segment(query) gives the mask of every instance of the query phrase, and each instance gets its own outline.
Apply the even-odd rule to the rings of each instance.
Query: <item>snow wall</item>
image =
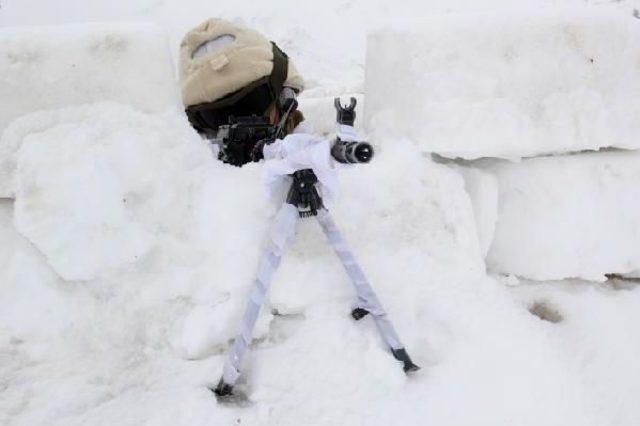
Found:
[[[525,15],[504,16],[483,14],[450,16],[380,27],[369,35],[366,75],[367,95],[365,113],[367,128],[373,139],[388,140],[407,134],[421,150],[444,157],[474,160],[456,168],[463,176],[474,208],[478,237],[490,271],[538,280],[578,278],[601,281],[610,273],[631,274],[640,267],[640,193],[639,156],[634,151],[640,144],[640,21],[629,15],[595,9],[569,12],[533,11]],[[623,147],[632,151],[586,153],[582,152]],[[521,160],[517,164],[488,158]]]

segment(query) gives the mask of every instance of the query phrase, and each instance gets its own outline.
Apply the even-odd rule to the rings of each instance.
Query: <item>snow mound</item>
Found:
[[[103,101],[114,101],[132,105],[144,111],[155,112],[177,105],[179,101],[170,51],[165,35],[157,26],[147,24],[79,24],[59,27],[8,27],[0,29],[0,99],[4,100],[0,106],[0,132],[14,119],[24,114],[40,110]]]
[[[528,14],[443,16],[418,22],[393,24],[374,31],[368,37],[366,77],[366,127],[381,137],[410,136],[426,151],[453,158],[477,159],[481,157],[518,158],[546,154],[598,149],[604,147],[639,148],[640,117],[640,62],[636,59],[640,46],[640,24],[630,16],[613,13],[599,9],[569,12],[533,11]]]
[[[499,187],[499,209],[494,240],[487,258],[487,267],[496,272],[513,274],[536,280],[550,280],[576,277],[603,282],[607,273],[628,273],[640,268],[640,217],[637,213],[640,202],[638,187],[640,180],[640,153],[604,152],[551,158],[528,159],[519,164],[501,163],[486,168],[496,175]]]

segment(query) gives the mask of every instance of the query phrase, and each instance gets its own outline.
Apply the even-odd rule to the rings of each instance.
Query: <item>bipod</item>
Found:
[[[252,292],[249,298],[239,330],[231,347],[224,365],[222,377],[213,391],[219,399],[225,399],[233,394],[233,388],[239,377],[241,365],[251,339],[253,330],[274,274],[280,264],[282,255],[295,236],[297,222],[301,218],[316,217],[331,246],[343,265],[353,284],[357,294],[357,302],[350,315],[357,321],[368,315],[372,317],[382,338],[396,359],[403,363],[403,370],[408,373],[418,370],[418,366],[412,362],[378,298],[328,211],[324,206],[316,188],[317,178],[311,169],[302,169],[292,175],[293,181],[286,200],[276,215],[269,232],[268,244],[259,265]]]

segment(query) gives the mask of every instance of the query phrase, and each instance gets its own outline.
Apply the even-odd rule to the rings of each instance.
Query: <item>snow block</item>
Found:
[[[179,104],[179,100],[173,64],[165,35],[158,27],[148,24],[84,24],[56,27],[9,27],[0,29],[0,97],[3,101],[0,105],[0,133],[15,118],[34,111],[104,101],[113,101],[131,105],[146,112],[156,112]]]
[[[519,164],[506,163],[494,164],[488,168],[496,175],[499,186],[499,209],[494,240],[487,258],[487,267],[494,272],[512,274],[535,280],[552,280],[570,278],[604,281],[607,273],[625,274],[640,269],[640,196],[640,153],[607,152],[526,160]]]
[[[487,15],[445,16],[419,22],[399,23],[373,31],[368,38],[366,73],[366,121],[368,130],[380,138],[385,136],[410,135],[424,150],[452,158],[474,159],[488,157],[515,159],[543,154],[595,150],[605,147],[640,148],[640,81],[637,77],[640,72],[640,26],[637,19],[595,8],[569,12],[533,11],[524,15]]]

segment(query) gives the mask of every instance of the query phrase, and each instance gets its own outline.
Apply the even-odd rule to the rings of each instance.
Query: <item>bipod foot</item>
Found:
[[[234,389],[232,385],[225,383],[222,378],[216,387],[210,389],[215,395],[217,401],[222,404],[229,405],[236,405],[241,407],[245,407],[251,405],[251,402],[245,394]]]
[[[209,388],[215,395],[217,402],[223,404],[236,405],[240,407],[246,407],[251,405],[251,402],[245,393],[234,388],[234,386],[227,383],[221,378],[219,382],[215,388]]]
[[[402,362],[403,362],[403,369],[405,373],[409,373],[414,372],[420,369],[419,365],[414,364],[408,354],[404,348],[398,349],[391,349],[392,355],[393,353],[394,358]]]
[[[230,394],[220,395],[216,392],[216,389],[209,388],[215,395],[216,399],[218,403],[227,406],[235,406],[241,408],[248,407],[252,405],[252,401],[243,393],[235,390]]]
[[[352,309],[351,316],[357,321],[358,321],[363,318],[370,313],[369,312],[369,311],[363,308],[358,308]]]
[[[217,385],[214,389],[211,389],[216,396],[217,398],[221,398],[226,397],[233,395],[233,386],[227,383],[221,378]]]

